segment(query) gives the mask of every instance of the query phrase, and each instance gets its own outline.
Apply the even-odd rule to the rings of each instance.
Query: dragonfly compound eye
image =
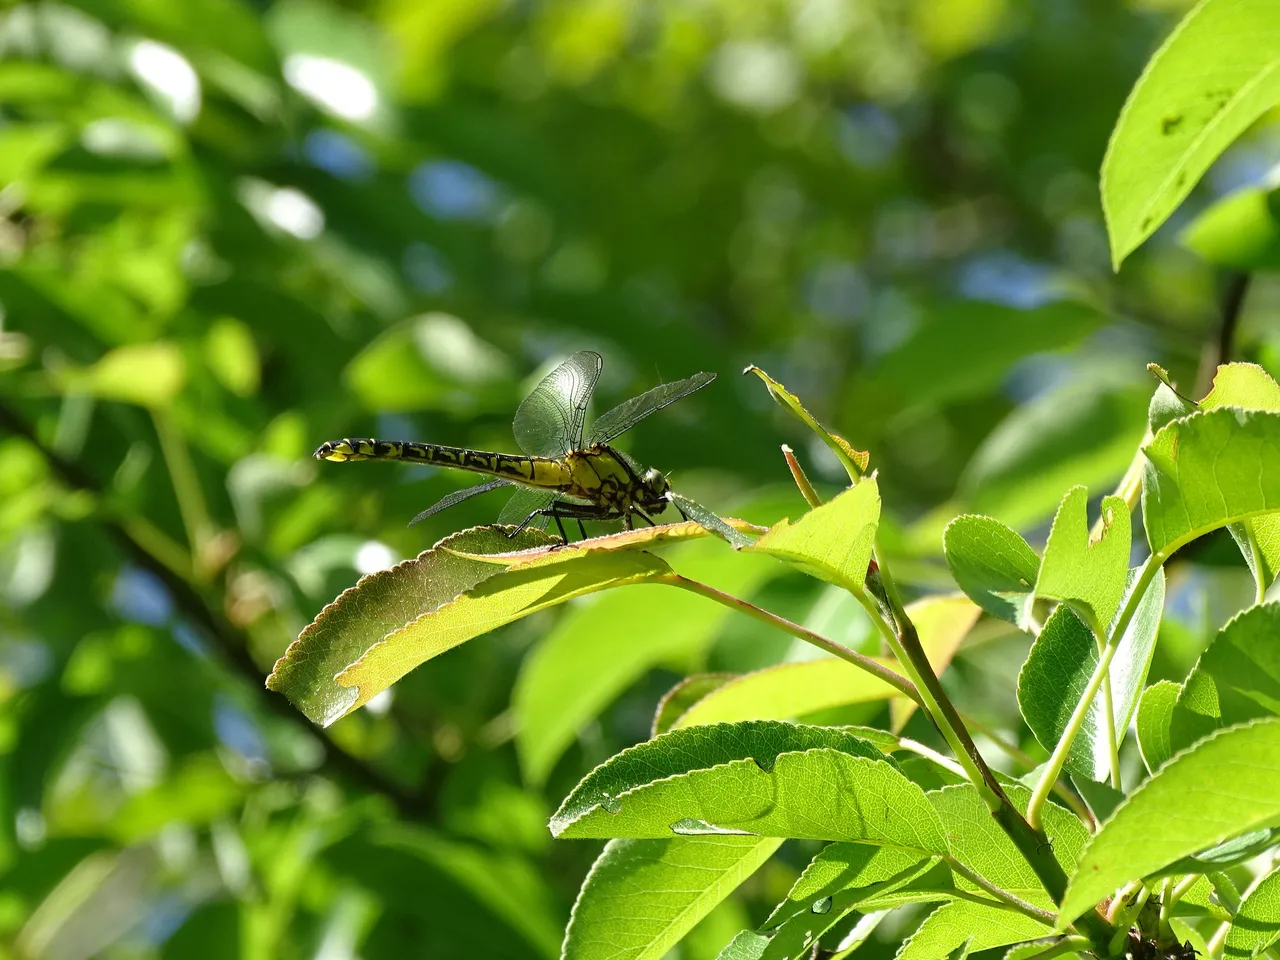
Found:
[[[656,498],[663,498],[670,488],[669,482],[664,474],[655,468],[651,468],[645,472],[642,479],[647,490]]]

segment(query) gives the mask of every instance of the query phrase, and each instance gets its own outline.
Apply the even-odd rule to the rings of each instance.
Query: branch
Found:
[[[243,632],[225,620],[186,579],[180,576],[143,544],[123,521],[99,516],[98,521],[109,536],[132,562],[156,576],[164,585],[185,617],[204,631],[228,666],[263,694],[261,702],[274,714],[320,738],[326,745],[325,767],[361,790],[382,794],[392,801],[403,816],[416,819],[430,819],[436,796],[431,790],[421,796],[414,795],[338,745],[327,733],[315,727],[282,697],[264,692],[262,670],[249,653],[248,639]],[[25,439],[39,451],[66,485],[101,498],[102,489],[83,468],[52,450],[39,440],[29,423],[6,404],[0,403],[0,425]]]

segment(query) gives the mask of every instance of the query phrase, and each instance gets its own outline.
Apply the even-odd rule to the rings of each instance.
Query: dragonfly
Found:
[[[448,495],[415,517],[411,525],[473,497],[502,488],[517,488],[499,516],[498,523],[516,525],[507,535],[513,538],[530,524],[544,529],[553,519],[563,543],[569,543],[563,521],[576,520],[583,539],[587,538],[583,520],[609,521],[621,519],[629,531],[637,518],[656,526],[652,516],[673,505],[682,516],[736,542],[741,535],[712,512],[686,497],[673,493],[667,476],[655,468],[645,468],[612,445],[613,441],[647,417],[713,382],[716,374],[701,372],[682,380],[662,384],[619,405],[594,420],[589,431],[584,431],[586,413],[604,364],[600,355],[590,350],[575,353],[549,373],[517,408],[513,423],[514,438],[523,455],[484,451],[422,442],[348,438],[326,442],[315,451],[314,458],[329,461],[393,460],[448,467],[494,478]]]

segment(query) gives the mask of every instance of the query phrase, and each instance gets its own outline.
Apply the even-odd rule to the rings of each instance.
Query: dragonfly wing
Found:
[[[459,490],[447,495],[430,507],[420,513],[408,524],[412,526],[438,513],[470,498],[502,487],[514,485],[512,481],[504,479],[497,479]]]
[[[711,510],[684,496],[672,492],[667,494],[673,505],[689,519],[693,520],[706,530],[723,538],[733,546],[739,548],[751,545],[753,541],[729,525]]]
[[[608,443],[628,430],[644,418],[707,385],[715,379],[716,374],[703,372],[682,380],[660,385],[615,407],[596,419],[592,427],[589,445]]]
[[[547,375],[520,405],[514,418],[513,429],[517,444],[526,455],[543,457],[558,457],[582,447],[582,435],[586,409],[599,378],[602,362],[600,355],[591,351],[583,351],[573,355]]]
[[[557,497],[555,492],[521,487],[514,493],[503,508],[498,517],[498,524],[519,524],[536,511],[547,508]],[[550,518],[546,516],[536,517],[530,525],[541,529],[545,528]]]

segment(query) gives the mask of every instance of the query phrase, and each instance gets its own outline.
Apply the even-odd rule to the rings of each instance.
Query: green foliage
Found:
[[[565,935],[563,958],[597,958],[660,958],[720,902],[774,853],[782,839],[732,836],[653,839],[611,839],[587,876]]]
[[[1280,48],[1273,33],[1273,12],[1267,2],[1234,2],[1230,0],[1206,0],[1195,7],[1152,58],[1125,105],[1112,136],[1102,170],[1102,192],[1113,256],[1117,266],[1179,206],[1214,160],[1262,114],[1280,100]]]
[[[1274,790],[1276,772],[1280,767],[1280,719],[1271,718],[1220,732],[1174,758],[1134,792],[1089,843],[1081,856],[1080,867],[1061,906],[1060,923],[1068,923],[1119,884],[1157,871],[1181,857],[1262,825],[1276,817],[1278,799]],[[1229,777],[1230,791],[1224,791],[1215,785],[1220,777]]]
[[[948,2],[626,4],[192,0],[187,4],[69,2],[8,4],[0,14],[0,956],[19,958],[645,957],[690,960],[1127,956],[1148,960],[1258,956],[1280,937],[1275,881],[1280,537],[1280,340],[1266,318],[1277,260],[1272,183],[1252,180],[1274,132],[1276,15],[1258,0],[1205,0],[1183,17],[1156,7]],[[512,534],[457,472],[408,462],[338,466],[309,457],[321,441],[374,435],[517,453],[510,425],[521,400],[567,353],[605,354],[600,410],[701,369],[720,379],[619,439],[622,451],[672,484],[657,526],[623,531],[594,520],[568,545],[532,526]],[[1094,171],[1111,126],[1099,207]],[[453,508],[404,525],[442,496]]]

